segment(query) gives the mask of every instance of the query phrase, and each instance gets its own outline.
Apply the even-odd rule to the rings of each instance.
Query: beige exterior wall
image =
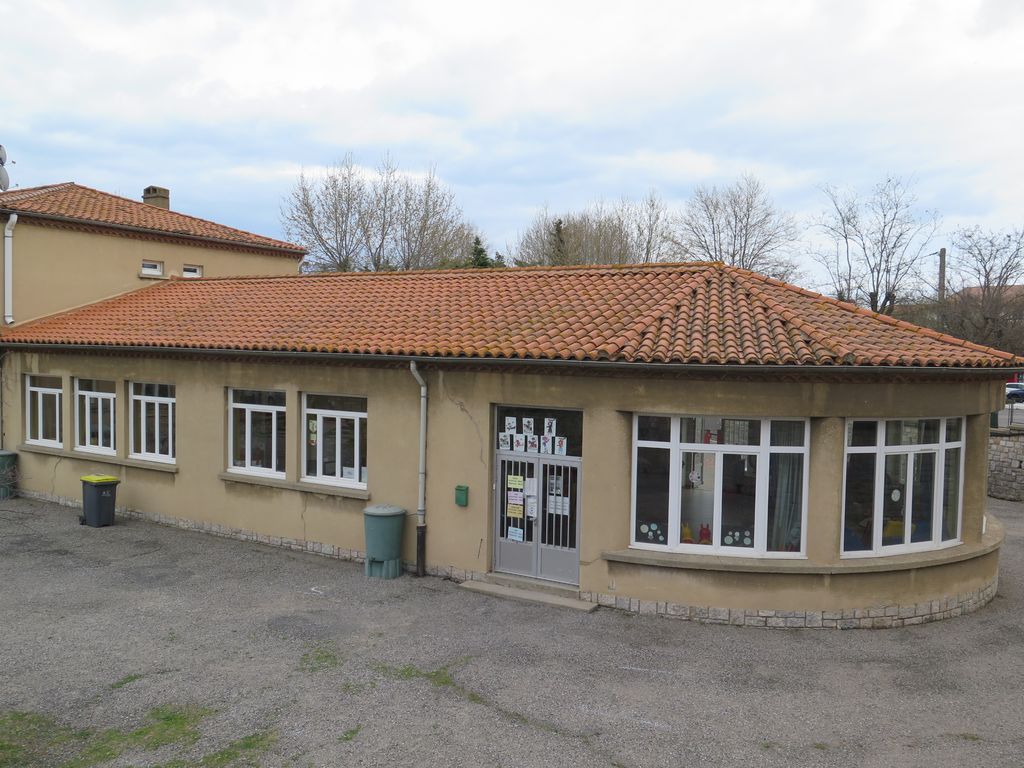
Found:
[[[300,260],[279,255],[242,252],[195,244],[160,242],[129,237],[78,231],[37,224],[27,216],[20,216],[13,235],[13,313],[17,324],[154,284],[159,278],[139,276],[142,259],[161,261],[164,266],[164,274],[181,276],[183,265],[202,265],[204,277],[248,275],[297,274]],[[0,305],[3,299],[3,272],[0,268]],[[0,227],[7,218],[0,216]]]
[[[999,553],[953,563],[909,568],[916,555],[885,559],[901,569],[890,573],[841,573],[842,569],[866,562],[839,559],[844,417],[968,416],[962,548],[982,547],[988,414],[1001,401],[1002,381],[846,382],[670,380],[458,371],[425,370],[429,388],[427,515],[427,564],[486,573],[492,562],[493,405],[499,404],[580,409],[583,413],[583,442],[580,591],[585,593],[620,594],[639,599],[742,608],[803,609],[871,605],[880,599],[906,604],[960,592],[995,579]],[[71,376],[119,381],[118,454],[127,456],[127,380],[176,384],[178,420],[176,473],[97,462],[87,455],[61,458],[23,451],[19,457],[22,488],[49,496],[81,498],[80,475],[98,471],[122,477],[117,503],[149,513],[196,520],[283,538],[319,542],[348,550],[364,549],[361,511],[367,503],[393,503],[409,509],[404,558],[414,560],[419,389],[408,370],[321,364],[139,358],[12,352],[3,371],[4,448],[15,449],[24,441],[23,374],[32,372],[64,376],[65,453],[72,446]],[[632,412],[811,417],[807,559],[795,562],[818,572],[773,573],[771,563],[755,574],[610,562],[601,554],[629,548]],[[301,391],[365,396],[368,401],[368,499],[331,496],[227,481],[218,477],[227,467],[227,387],[286,390],[288,427],[287,481],[299,482]],[[469,507],[455,506],[455,485],[469,485]]]

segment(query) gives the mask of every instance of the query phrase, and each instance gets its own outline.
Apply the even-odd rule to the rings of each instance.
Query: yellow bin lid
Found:
[[[107,475],[87,475],[80,478],[83,481],[93,483],[110,483],[121,482],[118,477]]]

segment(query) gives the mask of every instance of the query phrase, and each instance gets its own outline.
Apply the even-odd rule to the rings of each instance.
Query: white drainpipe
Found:
[[[9,325],[14,323],[13,304],[13,232],[18,220],[17,214],[10,212],[4,231],[3,267],[4,285],[4,322]]]
[[[419,372],[415,361],[410,361],[410,370],[420,387],[420,419],[419,442],[419,462],[417,514],[416,569],[417,576],[425,576],[425,537],[426,533],[425,516],[426,472],[426,452],[428,392],[426,383]]]

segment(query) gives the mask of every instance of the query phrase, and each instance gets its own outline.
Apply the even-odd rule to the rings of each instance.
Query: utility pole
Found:
[[[945,301],[946,283],[946,247],[941,247],[938,252],[939,260],[938,285],[937,294],[938,302],[941,303]]]

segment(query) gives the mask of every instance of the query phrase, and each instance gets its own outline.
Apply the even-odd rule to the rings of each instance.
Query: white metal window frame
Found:
[[[227,471],[240,474],[255,475],[283,480],[287,472],[274,469],[278,464],[277,426],[279,418],[285,418],[286,406],[278,406],[258,404],[236,403],[234,399],[236,391],[250,391],[271,392],[288,395],[280,390],[260,390],[228,388],[229,414],[228,425],[228,464]],[[271,428],[271,468],[252,466],[251,460],[252,438],[252,412],[270,413],[272,417]],[[245,466],[234,466],[234,414],[237,409],[245,412]]]
[[[197,265],[185,264],[182,269],[182,276],[185,278],[201,278],[203,275],[203,265]]]
[[[117,383],[113,381],[115,392],[105,392],[81,389],[81,379],[75,377],[74,382],[74,426],[76,451],[107,455],[116,455],[116,393]],[[93,400],[97,401],[97,411],[100,422],[98,432],[99,440],[102,440],[104,416],[109,420],[110,446],[95,445],[90,442],[91,424],[92,415],[90,405]],[[84,426],[80,419],[80,415],[84,415]]]
[[[840,558],[847,559],[890,556],[925,551],[935,551],[962,544],[962,521],[964,482],[965,444],[967,421],[965,416],[943,417],[910,417],[879,419],[861,418],[846,418],[843,435],[844,447],[840,550]],[[882,545],[884,526],[885,460],[887,456],[909,454],[907,466],[907,486],[904,510],[912,510],[913,496],[913,474],[916,454],[936,453],[936,468],[933,491],[932,538],[928,541],[889,545]],[[847,552],[845,548],[846,526],[846,487],[849,458],[853,454],[872,454],[876,455],[872,518],[872,549]],[[956,537],[945,542],[941,538],[946,449],[960,449],[957,521]],[[885,425],[889,422],[933,420],[940,421],[939,442],[935,443],[903,445],[885,445]],[[871,446],[849,446],[849,426],[854,422],[874,422],[876,426],[876,444]],[[947,424],[950,419],[960,419],[960,440],[946,441]]]
[[[810,421],[806,418],[777,416],[768,418],[698,414],[633,413],[631,484],[630,548],[689,554],[774,559],[806,559],[809,476]],[[770,458],[772,454],[798,454],[803,455],[801,513],[801,540],[799,552],[775,552],[767,550],[767,523]],[[756,455],[758,465],[755,489],[755,534],[753,547],[738,547],[719,544],[722,510],[722,455]],[[664,545],[636,541],[637,449],[645,447],[670,450],[668,543]],[[681,463],[683,453],[715,453],[714,510],[711,545],[689,544],[680,543]],[[758,445],[713,444],[680,442],[680,418],[704,418],[748,420],[760,422],[760,441]],[[772,420],[804,423],[803,446],[770,446],[770,429]],[[670,418],[671,431],[669,442],[640,440],[638,436],[639,417]]]
[[[176,397],[167,397],[136,394],[135,386],[153,385],[153,382],[142,382],[130,381],[128,385],[129,397],[129,458],[172,464],[176,463],[175,438]],[[169,454],[145,451],[147,439],[146,411],[150,406],[155,410],[154,423],[156,430],[154,445],[159,446],[160,442],[159,409],[160,405],[168,405],[168,442]],[[139,440],[140,446],[135,445],[135,402],[140,402],[141,418]]]
[[[302,401],[303,405],[302,431],[303,435],[303,448],[301,481],[305,482],[366,490],[368,484],[359,477],[363,466],[363,458],[361,454],[361,420],[366,419],[368,424],[367,413],[358,411],[343,411],[308,407],[308,397],[315,396],[363,397],[346,395],[326,395],[322,393],[304,393]],[[357,477],[355,481],[339,475],[323,475],[323,422],[329,419],[354,421],[353,429],[354,441],[353,455]],[[312,476],[307,473],[310,447],[307,435],[309,417],[315,417],[317,422],[316,454],[317,474]],[[336,425],[335,454],[335,466],[337,471],[342,472],[340,429],[340,422]]]
[[[154,260],[145,259],[141,261],[140,268],[140,274],[148,276],[162,276],[164,273],[164,266],[163,262]]]
[[[63,447],[63,438],[62,387],[58,388],[39,386],[32,383],[33,378],[40,377],[51,377],[44,374],[26,374],[25,404],[25,443],[29,444],[60,448]],[[55,410],[56,422],[56,440],[31,437],[33,418],[35,418],[36,430],[37,434],[42,435],[43,405],[44,397],[51,396],[56,398]],[[31,412],[31,396],[33,392],[38,395],[36,413]]]

